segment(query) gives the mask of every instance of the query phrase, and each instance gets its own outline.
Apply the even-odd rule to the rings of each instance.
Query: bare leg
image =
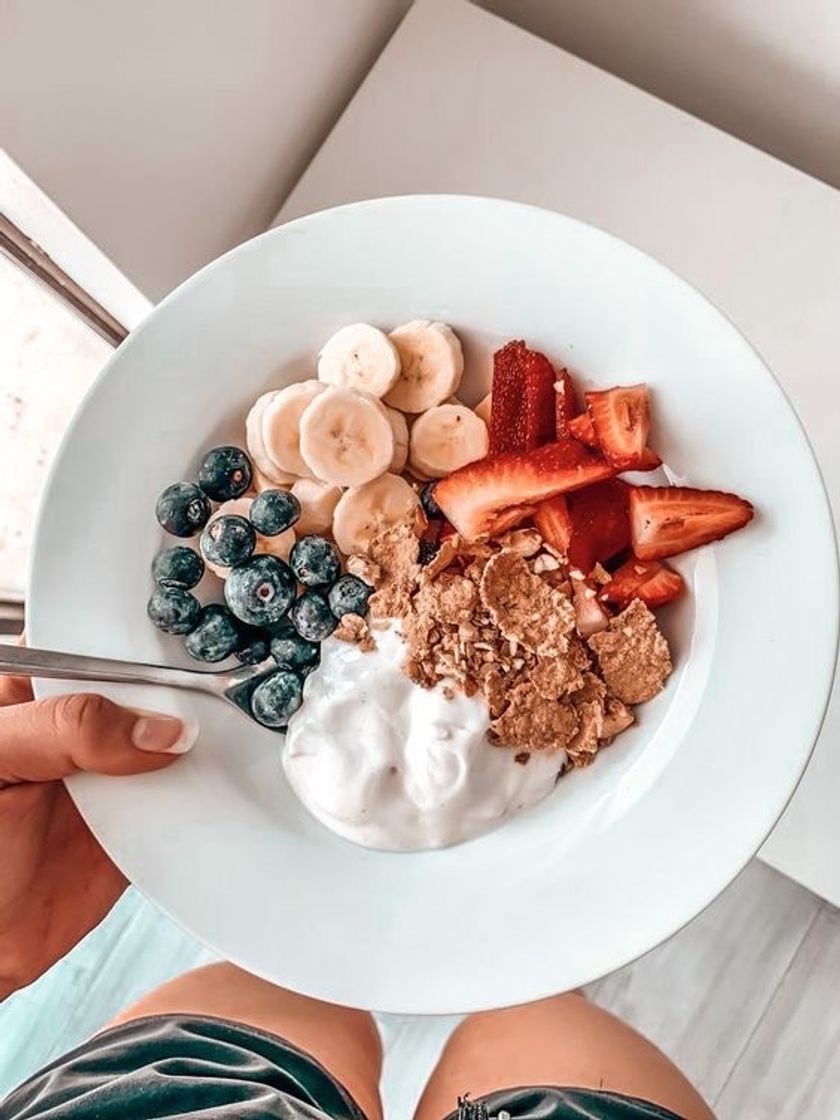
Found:
[[[202,967],[175,978],[142,998],[116,1016],[111,1025],[150,1015],[166,1013],[188,1013],[209,1015],[256,1027],[280,1036],[314,1057],[346,1088],[369,1120],[381,1120],[382,1112],[378,1088],[382,1059],[379,1035],[372,1017],[368,1013],[322,1002],[289,991],[258,978],[228,963],[218,963]]]
[[[535,1003],[498,1011],[471,1015],[456,1029],[446,1046],[419,1103],[415,1120],[440,1120],[454,1109],[458,1096],[468,1092],[475,1098],[498,1089],[531,1086],[604,1089],[643,1099],[669,1109],[686,1120],[714,1120],[713,1114],[679,1070],[652,1044],[621,1021],[592,1004],[579,994],[571,993]]]

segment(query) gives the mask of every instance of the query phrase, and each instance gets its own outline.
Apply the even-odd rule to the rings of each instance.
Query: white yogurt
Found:
[[[311,814],[336,833],[362,846],[387,850],[408,851],[442,847],[463,841],[501,823],[506,817],[541,800],[552,790],[565,758],[564,752],[534,752],[525,766],[515,761],[513,751],[492,746],[486,738],[490,718],[484,700],[457,694],[449,701],[439,688],[425,691],[399,670],[404,657],[403,642],[393,629],[376,633],[377,649],[364,654],[355,646],[331,638],[322,645],[322,666],[306,680],[304,704],[290,721],[283,758],[288,781]]]

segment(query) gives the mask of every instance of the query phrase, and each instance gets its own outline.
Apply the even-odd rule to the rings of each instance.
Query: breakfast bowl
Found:
[[[186,654],[146,619],[150,565],[163,540],[152,512],[159,494],[174,480],[194,477],[208,448],[242,442],[246,414],[260,394],[315,377],[319,347],[347,324],[395,325],[418,319],[449,323],[463,344],[464,376],[457,396],[472,407],[487,394],[493,351],[511,339],[524,339],[587,390],[644,381],[654,402],[657,445],[666,483],[733,492],[749,498],[757,515],[733,538],[673,559],[688,591],[661,616],[675,664],[670,681],[594,766],[571,770],[539,804],[463,844],[411,853],[373,850],[340,838],[311,817],[291,788],[281,762],[285,738],[211,698],[106,684],[100,689],[121,702],[197,720],[202,732],[193,751],[163,772],[122,779],[76,774],[67,787],[94,834],[131,881],[176,921],[222,956],[279,984],[335,1003],[403,1013],[453,1012],[510,1005],[581,986],[649,950],[690,920],[727,885],[759,847],[796,787],[820,728],[833,674],[837,640],[837,567],[831,517],[817,467],[797,417],[759,355],[724,316],[685,282],[640,251],[570,217],[508,202],[455,196],[415,196],[360,202],[300,219],[246,243],[199,272],[168,297],[117,351],[78,410],[53,468],[38,520],[28,595],[28,638],[35,646],[141,661],[187,665]],[[38,694],[63,690],[60,682],[41,682]]]

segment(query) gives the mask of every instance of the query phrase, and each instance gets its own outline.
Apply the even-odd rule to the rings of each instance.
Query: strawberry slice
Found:
[[[572,418],[568,424],[568,435],[591,447],[597,447],[599,446],[593,423],[591,417],[587,411],[581,414]]]
[[[530,450],[555,440],[555,427],[556,395],[554,387],[557,378],[552,364],[544,354],[526,348],[522,356],[524,375],[523,419],[524,425],[525,450]]]
[[[604,601],[615,605],[623,609],[635,598],[641,599],[649,608],[662,606],[679,596],[684,588],[684,582],[679,573],[659,561],[644,561],[633,557],[615,571],[611,581],[602,588],[600,596]]]
[[[630,544],[630,532],[627,508],[627,485],[618,480],[608,480],[569,495],[568,510],[571,523],[571,537],[568,553],[570,562],[587,576],[597,562],[606,563]]]
[[[570,545],[572,533],[572,524],[566,495],[561,493],[540,503],[535,509],[533,517],[535,526],[545,541],[560,553],[566,554]]]
[[[564,369],[560,373],[554,384],[555,396],[555,435],[557,439],[570,437],[570,424],[577,410],[577,396],[574,383],[568,371]]]
[[[641,560],[659,559],[678,554],[719,539],[747,524],[755,514],[752,505],[738,496],[723,492],[677,487],[643,487],[630,487],[629,500],[631,539],[634,554]]]
[[[436,484],[433,495],[444,514],[466,540],[474,540],[495,530],[501,511],[533,505],[557,494],[576,490],[612,476],[617,471],[600,456],[573,440],[555,442],[529,452],[518,453],[512,452],[490,457],[467,464]]]
[[[524,418],[522,408],[524,384],[524,374],[522,352],[527,349],[523,341],[512,341],[494,353],[491,398],[491,411],[489,429],[490,455],[525,450]]]
[[[585,397],[597,441],[606,459],[620,470],[649,469],[659,465],[660,460],[646,447],[650,429],[650,405],[647,387],[643,384],[633,386],[612,388],[608,390],[588,392]]]
[[[494,354],[490,424],[490,454],[530,450],[555,439],[555,370],[544,354],[531,350],[519,339],[508,343]]]
[[[535,507],[531,505],[520,505],[507,508],[494,514],[488,526],[487,533],[491,536],[498,536],[514,528],[533,515]]]

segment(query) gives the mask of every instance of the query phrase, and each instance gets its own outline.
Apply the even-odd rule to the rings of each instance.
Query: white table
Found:
[[[758,347],[793,401],[816,449],[835,508],[840,508],[840,440],[835,437],[840,401],[840,192],[461,0],[418,0],[289,198],[277,220],[364,197],[427,191],[447,191],[509,197],[561,210],[605,228],[650,252],[688,279],[720,306]],[[810,767],[787,812],[760,854],[766,861],[835,904],[840,904],[840,818],[835,809],[840,788],[840,699],[834,699]],[[808,579],[808,559],[806,555],[791,579]],[[814,610],[820,610],[820,588],[814,587]]]

